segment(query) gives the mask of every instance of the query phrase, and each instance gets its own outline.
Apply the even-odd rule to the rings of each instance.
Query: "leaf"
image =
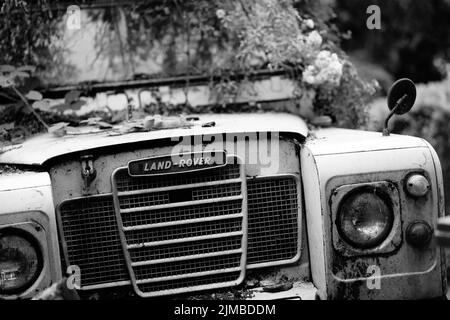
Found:
[[[74,103],[70,104],[70,109],[75,110],[80,110],[82,106],[84,106],[86,103],[86,101],[82,100],[80,100]]]
[[[9,77],[4,76],[0,75],[0,87],[1,87],[5,88],[10,87],[14,85],[14,81]]]
[[[48,131],[54,135],[58,137],[61,137],[65,135],[66,133],[66,128],[69,124],[70,123],[61,122],[51,126]]]
[[[25,65],[27,66],[22,66],[16,69],[19,71],[27,72],[32,73],[34,73],[36,69],[36,67],[35,66]]]
[[[53,109],[58,109],[59,111],[63,111],[71,109],[70,108],[70,104],[64,103],[60,103],[62,104],[58,104],[50,107]]]
[[[26,138],[30,136],[30,132],[26,127],[22,126],[15,126],[13,130],[10,131],[11,141],[13,145],[22,143],[24,142]]]
[[[124,110],[120,110],[122,111],[118,111],[115,115],[114,114],[111,120],[112,123],[117,123],[125,120],[126,118],[127,112]]]
[[[13,129],[15,125],[14,122],[10,122],[12,123],[7,123],[0,125],[0,131],[4,131],[3,130],[7,131]]]
[[[112,125],[108,123],[103,121],[99,121],[97,124],[97,126],[101,129],[109,129],[113,127]]]
[[[63,129],[61,128],[65,128],[70,124],[65,122],[64,122],[61,122],[51,125],[49,129],[54,130]]]
[[[70,104],[76,101],[79,97],[81,93],[80,91],[74,90],[73,91],[69,91],[65,96],[64,98],[66,103],[69,104]]]
[[[43,97],[41,93],[37,91],[33,90],[32,90],[27,93],[25,97],[29,100],[35,101],[39,101],[43,99]]]
[[[95,125],[103,119],[100,117],[92,117],[90,118],[89,118],[85,120],[80,121],[80,124],[85,125]]]
[[[144,129],[143,125],[136,123],[124,123],[123,125],[119,127],[119,132],[123,134],[127,133],[138,132],[143,131]]]
[[[14,66],[8,65],[0,65],[0,72],[14,72],[16,70]]]
[[[36,101],[32,104],[33,108],[38,109],[44,111],[50,111],[51,108],[50,105],[49,101],[45,100],[39,100],[41,101]]]
[[[14,145],[21,144],[25,141],[26,137],[24,136],[19,136],[11,138],[11,143]]]

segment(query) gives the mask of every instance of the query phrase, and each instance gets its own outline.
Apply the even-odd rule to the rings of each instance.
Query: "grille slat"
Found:
[[[181,287],[186,288],[207,289],[215,289],[217,284],[225,283],[230,282],[239,277],[239,270],[236,271],[232,271],[221,274],[203,275],[185,279],[181,283],[178,279],[172,280],[173,279],[167,280],[167,278],[164,282],[145,284],[139,284],[143,291],[156,290],[161,292],[164,294],[169,293]]]
[[[243,218],[243,216],[240,212],[236,214],[224,215],[218,215],[210,217],[198,218],[186,220],[183,220],[168,222],[153,224],[140,225],[127,227],[123,227],[124,231],[130,231],[128,232],[139,230],[154,229],[166,227],[200,223],[205,222],[217,221],[222,220],[238,218]]]
[[[225,234],[235,232],[242,230],[242,218],[235,218],[231,220],[211,221],[203,222],[191,225],[180,225],[165,227],[154,229],[135,230],[135,231],[126,233],[127,243],[129,245],[146,243],[151,239],[153,243],[156,242],[175,240],[179,239],[184,240],[184,239],[196,236],[206,236],[218,234]]]
[[[160,192],[176,190],[184,189],[189,188],[206,187],[215,186],[226,184],[236,183],[240,183],[240,179],[229,179],[227,180],[222,180],[206,182],[195,183],[183,185],[178,185],[162,187],[150,189],[141,189],[128,191],[124,191],[118,192],[118,196],[127,196],[140,194]]]
[[[125,209],[120,210],[121,213],[131,213],[151,210],[166,209],[171,208],[184,207],[188,207],[194,204],[196,205],[209,204],[222,201],[230,201],[242,199],[244,198],[241,196],[231,196],[227,197],[212,199],[205,199],[193,201],[177,202],[173,203],[169,203],[165,205],[159,205],[136,207]]]
[[[223,256],[235,254],[242,254],[242,249],[237,249],[235,250],[223,251],[219,251],[201,254],[191,255],[186,255],[175,257],[163,259],[155,260],[150,260],[139,262],[132,262],[132,266],[135,267],[150,265],[154,265],[158,264],[176,262],[181,261],[194,260],[206,258]]]
[[[205,271],[187,274],[181,276],[179,275],[175,275],[157,278],[137,280],[136,282],[139,284],[144,284],[155,283],[165,281],[176,280],[194,278],[204,276],[208,276],[213,275],[215,276],[224,273],[229,273],[239,271],[241,271],[239,267],[234,267],[236,268],[219,269],[215,270]],[[154,288],[148,288],[148,291],[150,291]],[[238,274],[235,275],[238,276]]]
[[[206,253],[213,252],[241,249],[241,239],[242,233],[237,236],[231,236],[227,235],[225,240],[224,238],[216,239],[210,239],[195,241],[176,243],[164,246],[160,246],[160,245],[148,248],[141,248],[141,250],[130,250],[131,260],[138,262],[144,260],[152,260],[165,259],[173,257],[205,254]]]
[[[146,242],[135,245],[127,245],[127,249],[139,249],[145,247],[152,247],[164,245],[169,245],[178,243],[182,243],[190,241],[199,241],[213,239],[219,239],[236,236],[242,236],[244,232],[240,231],[236,231],[238,232],[233,232],[217,234],[212,235],[208,236],[203,236],[184,238],[179,238],[171,240],[152,242]]]
[[[155,210],[156,209],[138,212],[133,212],[133,214],[122,215],[122,220],[124,227],[151,224],[155,224],[176,221],[192,219],[207,218],[227,214],[237,214],[241,212],[241,199],[233,201],[229,201],[222,203],[217,203],[192,206],[167,209],[163,209]]]

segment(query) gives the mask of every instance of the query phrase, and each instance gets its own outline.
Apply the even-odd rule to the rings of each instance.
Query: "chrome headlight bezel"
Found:
[[[48,287],[51,283],[51,277],[50,273],[52,269],[50,263],[49,248],[49,224],[47,216],[41,211],[26,211],[24,212],[19,212],[4,214],[0,216],[2,219],[2,224],[0,224],[0,229],[13,229],[26,234],[35,239],[35,243],[42,254],[42,265],[37,276],[27,286],[22,288],[16,292],[0,292],[0,299],[25,299],[34,297],[39,292]]]
[[[371,249],[376,247],[385,241],[392,229],[394,220],[394,215],[392,209],[392,204],[388,195],[376,188],[370,187],[361,187],[353,190],[346,194],[339,204],[336,221],[338,231],[342,239],[347,243],[356,248],[363,249]]]
[[[21,267],[15,271],[22,272],[19,276],[24,276],[24,280],[19,282],[15,287],[2,289],[0,286],[0,295],[6,295],[19,294],[25,291],[35,283],[41,273],[42,273],[44,256],[43,252],[38,240],[34,235],[20,227],[7,227],[3,228],[0,228],[0,240],[4,237],[10,239],[6,241],[20,241],[22,244],[13,244],[8,248],[1,248],[0,254],[5,250],[3,253],[8,254],[10,250],[13,250],[15,256],[9,258],[16,258],[13,264],[18,264],[17,260],[21,258],[27,259],[31,259],[34,261],[29,261],[19,266]],[[16,275],[5,274],[0,268],[0,281],[6,281]],[[2,259],[1,255],[0,257],[0,261]]]
[[[361,183],[354,184],[342,185],[333,190],[330,201],[332,220],[332,229],[333,245],[336,250],[344,256],[360,256],[373,254],[388,253],[393,251],[401,244],[402,238],[400,202],[400,198],[398,188],[394,183],[387,181],[381,181],[377,182]],[[375,190],[391,208],[392,218],[392,223],[388,228],[389,230],[378,241],[371,245],[363,246],[356,245],[344,237],[339,229],[339,211],[343,202],[352,194],[360,192],[362,190]]]

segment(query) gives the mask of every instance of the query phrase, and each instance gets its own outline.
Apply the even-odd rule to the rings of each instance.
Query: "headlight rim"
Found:
[[[389,237],[389,236],[395,228],[395,207],[390,196],[381,188],[375,185],[361,185],[351,189],[341,198],[337,207],[336,214],[335,225],[340,238],[348,245],[357,250],[373,250],[383,245]],[[366,243],[358,243],[350,239],[343,229],[341,223],[344,213],[341,213],[342,208],[351,197],[362,194],[365,193],[372,193],[381,199],[389,210],[387,218],[389,222],[380,235],[376,237],[376,240]]]
[[[4,296],[21,295],[32,287],[38,280],[44,270],[44,262],[45,258],[43,249],[38,239],[30,232],[22,228],[17,227],[13,226],[6,226],[0,229],[0,236],[3,236],[5,234],[17,236],[22,238],[29,242],[31,246],[36,253],[37,261],[37,266],[36,271],[33,277],[24,284],[18,287],[13,289],[3,290],[0,289],[0,296]]]

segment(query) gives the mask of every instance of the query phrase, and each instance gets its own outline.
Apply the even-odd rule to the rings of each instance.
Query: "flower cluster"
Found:
[[[302,16],[302,12],[295,6],[293,0],[249,0],[241,5],[224,7],[216,11],[216,15],[221,21],[225,28],[237,32],[240,41],[235,64],[244,69],[265,68],[282,69],[287,67],[296,70],[296,84],[295,95],[297,99],[298,114],[305,118],[312,118],[325,115],[331,117],[338,126],[356,127],[364,122],[366,105],[375,90],[374,84],[363,81],[358,75],[354,66],[348,61],[336,42],[339,37],[332,33],[327,21],[314,20],[309,16]]]
[[[303,73],[303,81],[308,84],[315,85],[323,85],[328,84],[338,86],[340,82],[342,76],[343,70],[343,65],[336,54],[326,50],[324,50],[319,52],[313,64],[307,66]]]

